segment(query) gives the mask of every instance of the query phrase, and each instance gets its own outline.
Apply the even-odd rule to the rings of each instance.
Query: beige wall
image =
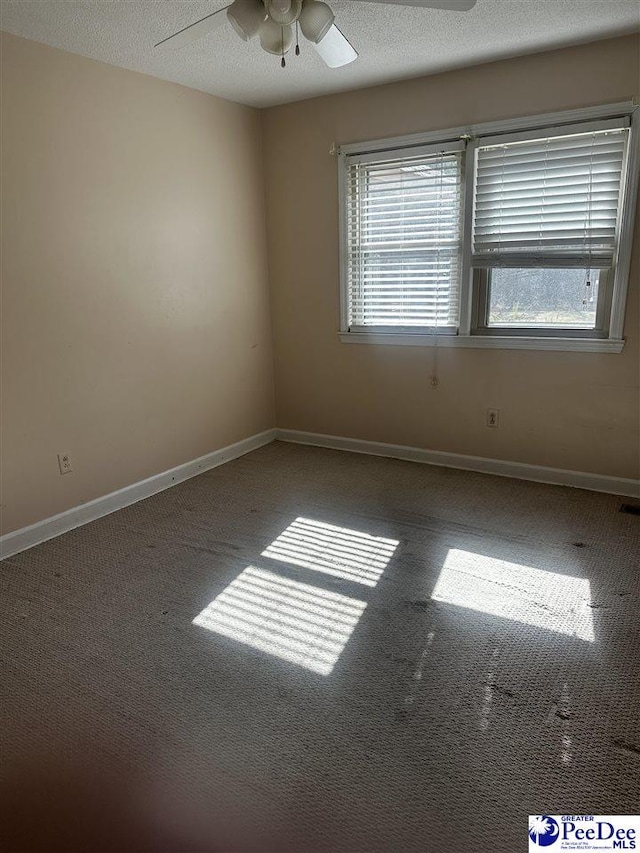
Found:
[[[182,87],[92,61],[11,36],[2,35],[3,279],[2,403],[3,527],[6,532],[49,516],[273,426],[273,378],[267,282],[263,179],[259,113]],[[60,476],[57,465],[57,451],[71,451],[75,472]]]
[[[270,270],[275,349],[277,426],[631,478],[639,475],[639,239],[635,244],[625,332],[628,341],[621,355],[580,353],[421,348],[341,344],[335,334],[339,324],[337,161],[327,153],[331,142],[345,143],[623,100],[639,94],[639,39],[631,36],[273,108],[263,113]],[[485,408],[501,409],[499,429],[485,427]],[[437,371],[441,382],[438,391],[430,390],[427,377]]]

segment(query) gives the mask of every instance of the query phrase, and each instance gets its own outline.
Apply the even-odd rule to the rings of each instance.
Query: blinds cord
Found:
[[[595,132],[592,137],[590,156],[589,179],[588,188],[587,213],[585,217],[584,239],[583,252],[588,256],[588,266],[585,272],[585,289],[583,301],[583,310],[588,310],[588,305],[593,303],[592,278],[592,246],[591,241],[587,241],[587,234],[591,232],[592,224],[593,181],[593,163],[596,139]]]

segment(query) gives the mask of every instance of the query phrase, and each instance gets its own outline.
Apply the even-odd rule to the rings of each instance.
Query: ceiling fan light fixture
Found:
[[[329,31],[335,20],[335,15],[329,6],[320,0],[304,0],[299,19],[300,27],[304,36],[310,41],[317,44],[322,40]]]
[[[302,0],[266,0],[265,4],[267,13],[271,19],[281,26],[288,26],[294,23],[299,18],[302,7]]]
[[[292,30],[290,26],[286,26],[282,27],[270,18],[267,18],[260,27],[259,32],[260,43],[262,48],[267,52],[276,55],[283,55],[288,51],[291,46],[293,38]]]
[[[266,17],[265,8],[261,0],[234,0],[227,10],[227,17],[236,32],[244,41],[248,41],[257,34]]]

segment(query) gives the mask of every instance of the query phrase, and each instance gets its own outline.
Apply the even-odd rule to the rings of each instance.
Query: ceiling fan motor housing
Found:
[[[277,24],[281,26],[289,26],[297,21],[302,11],[302,0],[265,0],[265,4],[266,10],[270,18]]]

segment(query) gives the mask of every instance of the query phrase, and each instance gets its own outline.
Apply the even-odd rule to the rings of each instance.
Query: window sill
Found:
[[[339,332],[339,338],[342,343],[359,344],[478,348],[485,348],[560,351],[620,353],[624,346],[625,340],[607,339],[507,336],[451,335],[444,334],[440,336],[420,334],[369,333],[355,332]]]

